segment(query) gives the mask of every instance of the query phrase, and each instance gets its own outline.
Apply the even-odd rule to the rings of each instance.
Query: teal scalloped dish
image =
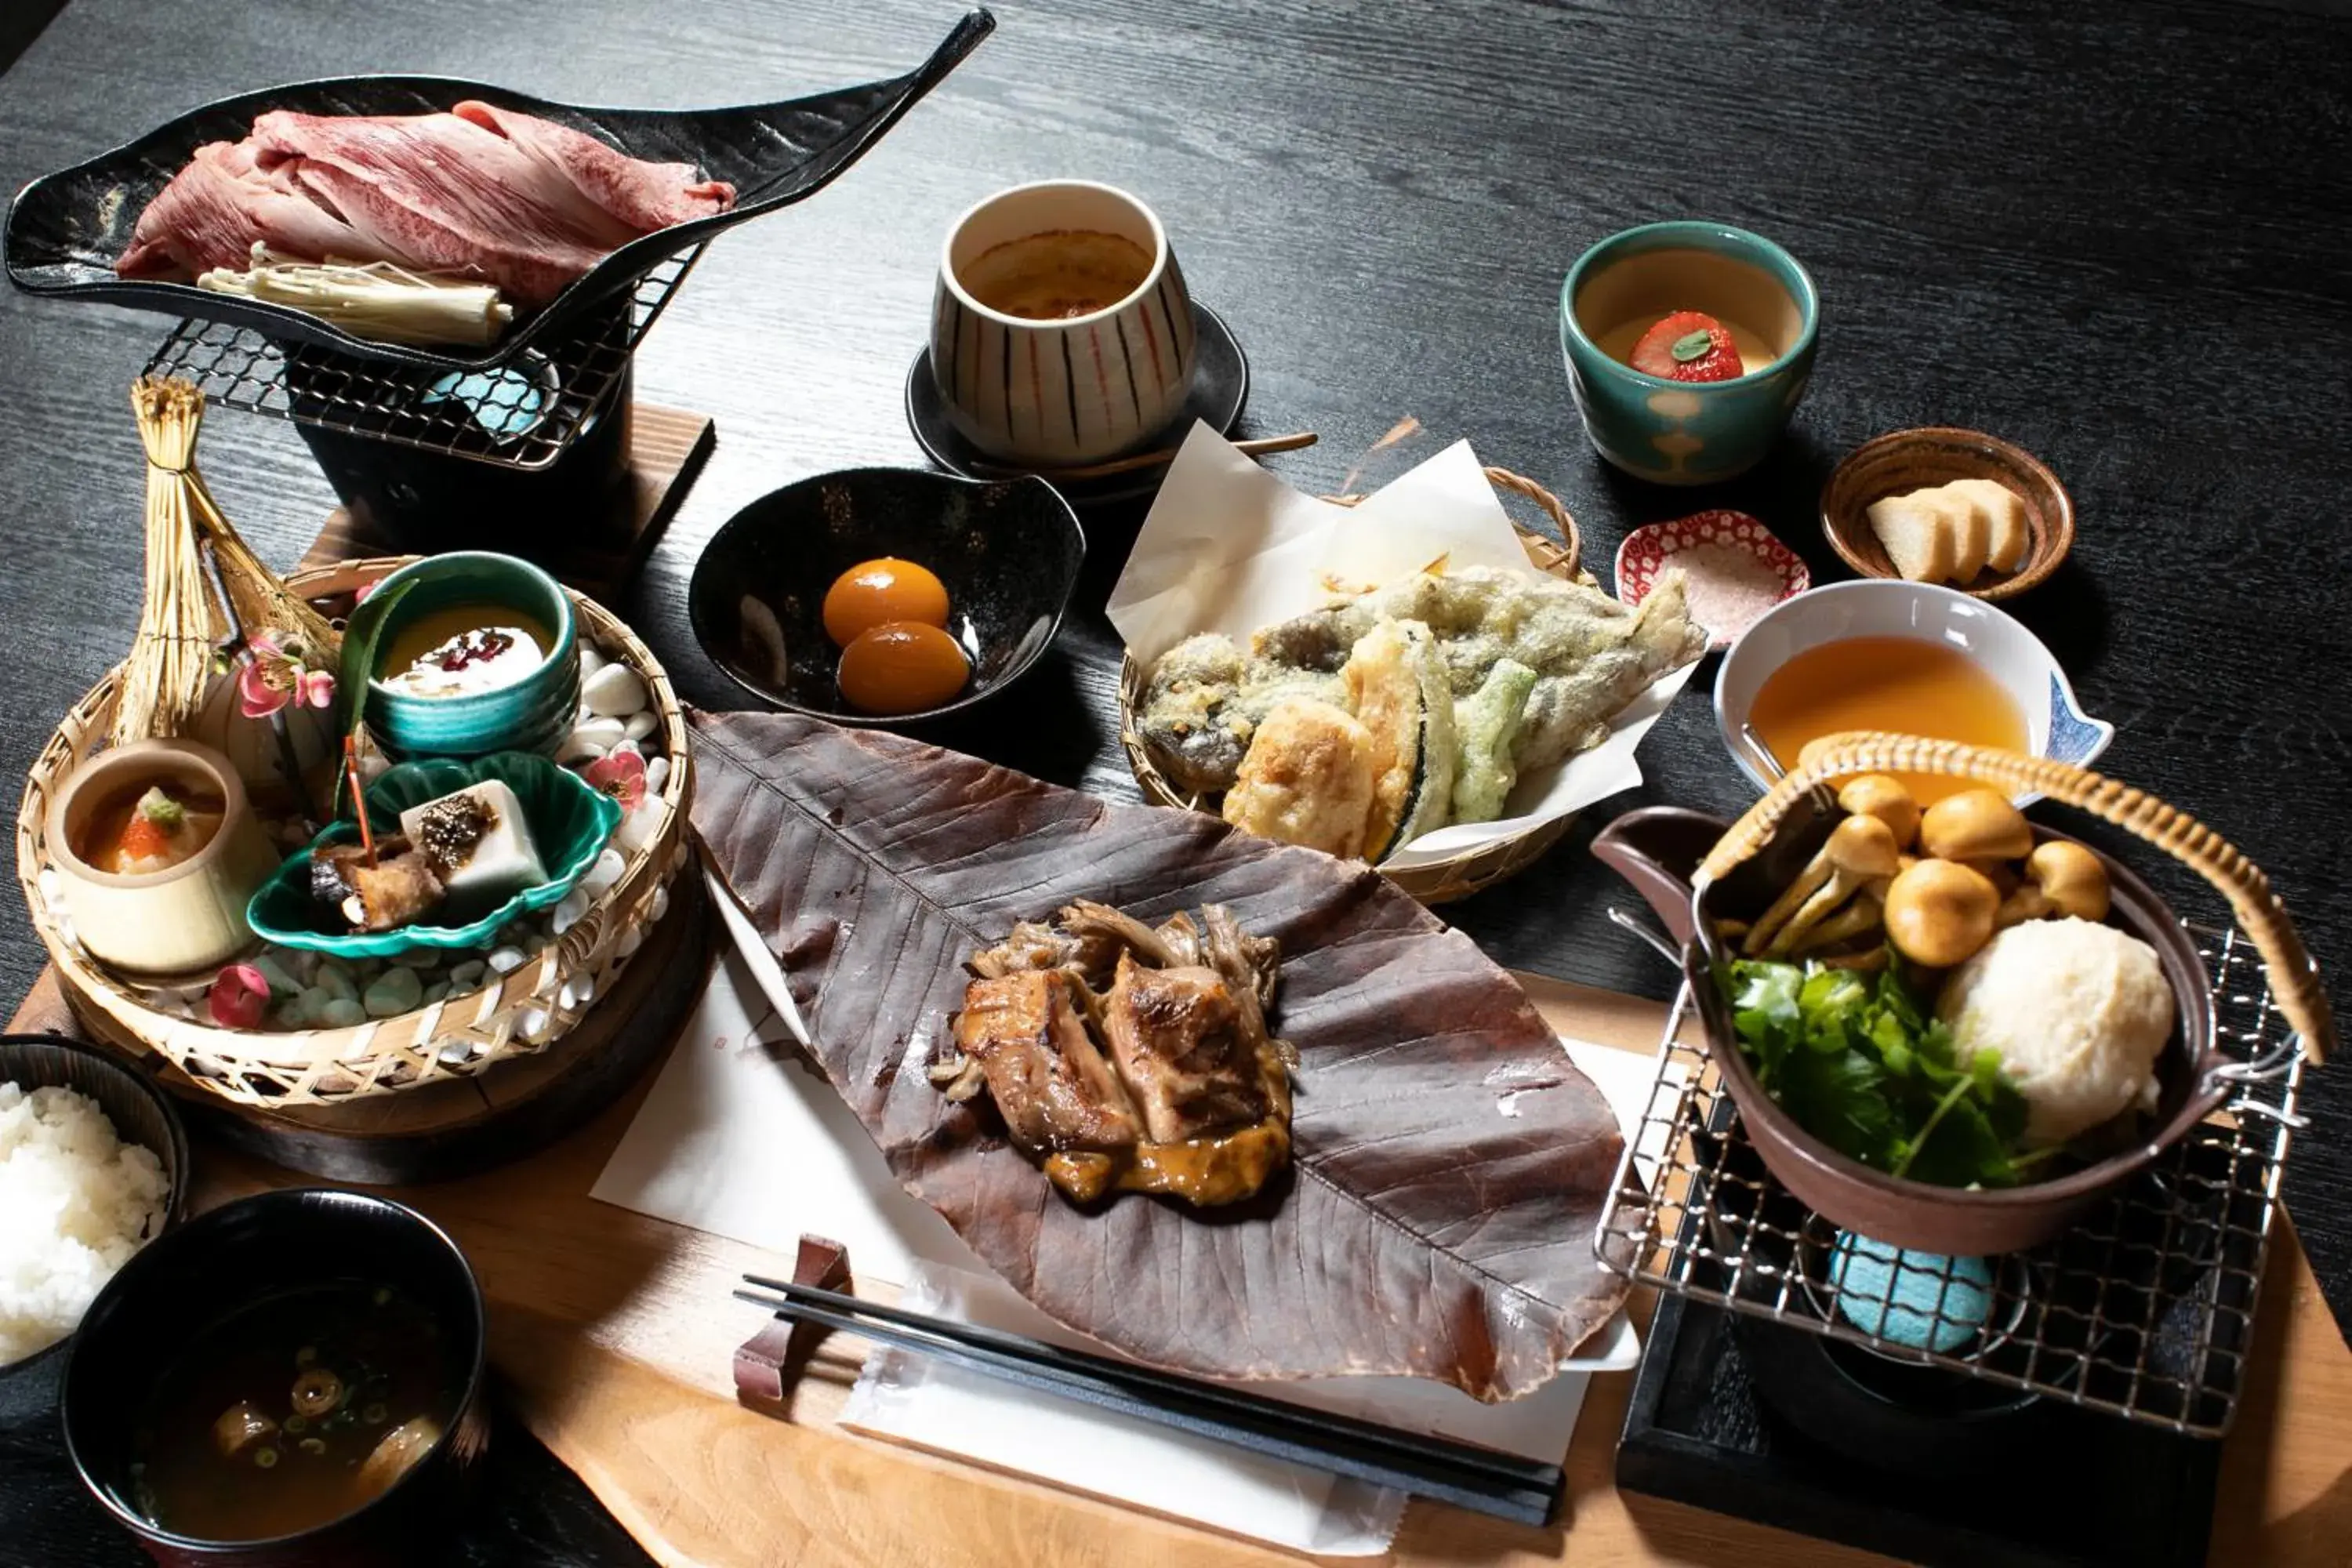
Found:
[[[464,761],[440,759],[404,763],[388,769],[365,791],[370,826],[377,835],[397,833],[400,812],[485,780],[499,780],[514,791],[551,879],[516,894],[494,910],[462,926],[415,924],[385,931],[360,932],[324,930],[321,912],[308,890],[311,851],[359,837],[355,821],[333,822],[299,853],[286,860],[248,902],[247,921],[255,934],[268,942],[348,958],[389,957],[419,948],[459,949],[487,946],[501,928],[528,911],[541,910],[560,901],[583,877],[621,822],[622,805],[573,773],[536,753],[507,752]]]

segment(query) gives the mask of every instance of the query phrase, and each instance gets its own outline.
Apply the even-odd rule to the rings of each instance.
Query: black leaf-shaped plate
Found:
[[[475,81],[435,76],[348,77],[297,83],[235,96],[189,112],[121,148],[26,185],[9,208],[0,249],[10,281],[26,292],[101,301],[249,327],[277,340],[306,342],[373,361],[452,369],[496,366],[537,340],[558,334],[668,258],[728,227],[803,199],[838,176],[994,29],[993,16],[983,8],[965,15],[924,64],[904,76],[772,104],[691,110],[601,109],[562,104]],[[667,227],[614,249],[553,300],[472,357],[357,339],[304,311],[200,289],[192,284],[118,279],[112,268],[146,205],[205,142],[242,140],[259,113],[278,108],[321,115],[409,115],[444,110],[467,98],[520,110],[583,131],[639,159],[690,163],[738,190],[733,209]]]

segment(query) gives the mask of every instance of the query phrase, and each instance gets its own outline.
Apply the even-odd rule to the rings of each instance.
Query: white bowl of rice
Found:
[[[23,1366],[65,1342],[99,1291],[136,1251],[178,1218],[184,1205],[187,1146],[179,1116],[159,1089],[103,1049],[47,1037],[0,1037],[0,1374]]]

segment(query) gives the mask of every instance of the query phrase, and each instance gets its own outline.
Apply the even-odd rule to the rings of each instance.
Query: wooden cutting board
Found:
[[[1013,1477],[866,1439],[832,1425],[858,1364],[852,1346],[836,1336],[800,1387],[789,1422],[739,1407],[729,1372],[732,1348],[758,1326],[759,1314],[727,1295],[741,1271],[789,1274],[791,1259],[594,1202],[586,1194],[644,1097],[642,1083],[602,1116],[541,1153],[475,1178],[389,1191],[446,1226],[471,1257],[489,1297],[493,1362],[528,1426],[585,1481],[656,1559],[676,1568],[822,1568],[830,1564],[919,1568],[1091,1568],[1107,1562],[1140,1568],[1224,1568],[1299,1562],[1294,1555]],[[2224,1455],[2212,1563],[2341,1564],[2352,1560],[2352,1479],[2343,1435],[2352,1428],[2352,1362],[2290,1227],[2273,1248],[2245,1398]],[[1533,1530],[1421,1501],[1409,1507],[1391,1562],[1430,1566],[1740,1563],[1744,1568],[1836,1568],[1886,1560],[1613,1488],[1613,1453],[1632,1382],[1630,1373],[1595,1378],[1567,1461],[1568,1496],[1559,1524]],[[1521,975],[1544,1016],[1563,1034],[1645,1053],[1655,1046],[1664,1009],[1636,999]],[[195,1209],[303,1179],[200,1139]],[[15,1029],[72,1028],[55,983],[46,975],[14,1019]]]

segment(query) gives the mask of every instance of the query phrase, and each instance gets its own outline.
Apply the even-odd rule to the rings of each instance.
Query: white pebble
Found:
[[[606,666],[610,661],[584,639],[578,643],[581,677],[583,682]]]
[[[649,794],[658,794],[666,784],[669,772],[669,759],[665,756],[656,756],[646,762],[646,787]]]
[[[321,961],[313,980],[314,988],[324,993],[330,1000],[346,1000],[356,1002],[360,994],[359,986],[351,971],[342,964],[332,960]]]
[[[339,1028],[354,1026],[365,1021],[367,1015],[360,1002],[354,999],[335,998],[327,1002],[319,1009],[317,1016],[320,1024],[328,1027]]]
[[[541,1043],[550,1025],[551,1016],[544,1008],[530,1008],[522,1013],[518,1024],[518,1031],[527,1042]]]
[[[572,927],[584,916],[591,905],[590,894],[576,886],[554,906],[551,921],[551,928],[555,934],[560,935]]]
[[[454,1038],[440,1046],[437,1055],[442,1065],[454,1068],[465,1065],[474,1054],[472,1043],[460,1038]]]
[[[622,851],[633,855],[642,850],[654,840],[667,817],[667,807],[657,800],[649,798],[625,816],[615,834],[615,842]]]
[[[575,729],[559,744],[554,759],[559,764],[566,765],[593,761],[603,754],[597,746],[582,737],[580,731]]]
[[[617,957],[625,959],[634,954],[643,943],[643,934],[639,928],[632,926],[622,933],[615,942],[614,952]]]
[[[293,996],[304,988],[290,968],[274,952],[266,952],[253,960],[253,967],[260,973],[270,989],[273,998],[286,998]]]
[[[607,716],[586,718],[574,726],[570,738],[573,742],[593,746],[599,754],[609,751],[625,738],[625,724],[621,719]]]
[[[575,982],[567,981],[560,987],[557,1002],[558,1009],[563,1011],[572,1011],[583,1005],[583,999],[580,994]]]
[[[394,1016],[410,1011],[422,1004],[424,987],[422,981],[414,970],[396,966],[390,969],[368,986],[362,999],[366,1014],[379,1017]]]
[[[652,733],[659,722],[657,715],[648,710],[643,710],[631,715],[625,722],[625,736],[631,741],[641,741]]]
[[[632,669],[619,663],[609,663],[590,674],[583,674],[581,689],[581,702],[589,712],[620,719],[641,710],[647,706],[648,693],[644,680]]]
[[[607,755],[619,755],[625,753],[642,756],[642,752],[635,741],[625,737],[613,744]]]
[[[657,887],[648,904],[648,920],[657,921],[665,916],[669,906],[669,894],[667,886]]]
[[[519,946],[505,946],[494,950],[487,959],[488,968],[502,975],[519,969],[526,961],[527,955]]]
[[[469,960],[454,966],[448,974],[447,984],[452,992],[462,992],[470,990],[481,984],[488,973],[488,963],[481,960]]]
[[[601,853],[583,879],[581,888],[591,894],[600,893],[620,881],[625,868],[625,861],[618,851],[608,846]]]

